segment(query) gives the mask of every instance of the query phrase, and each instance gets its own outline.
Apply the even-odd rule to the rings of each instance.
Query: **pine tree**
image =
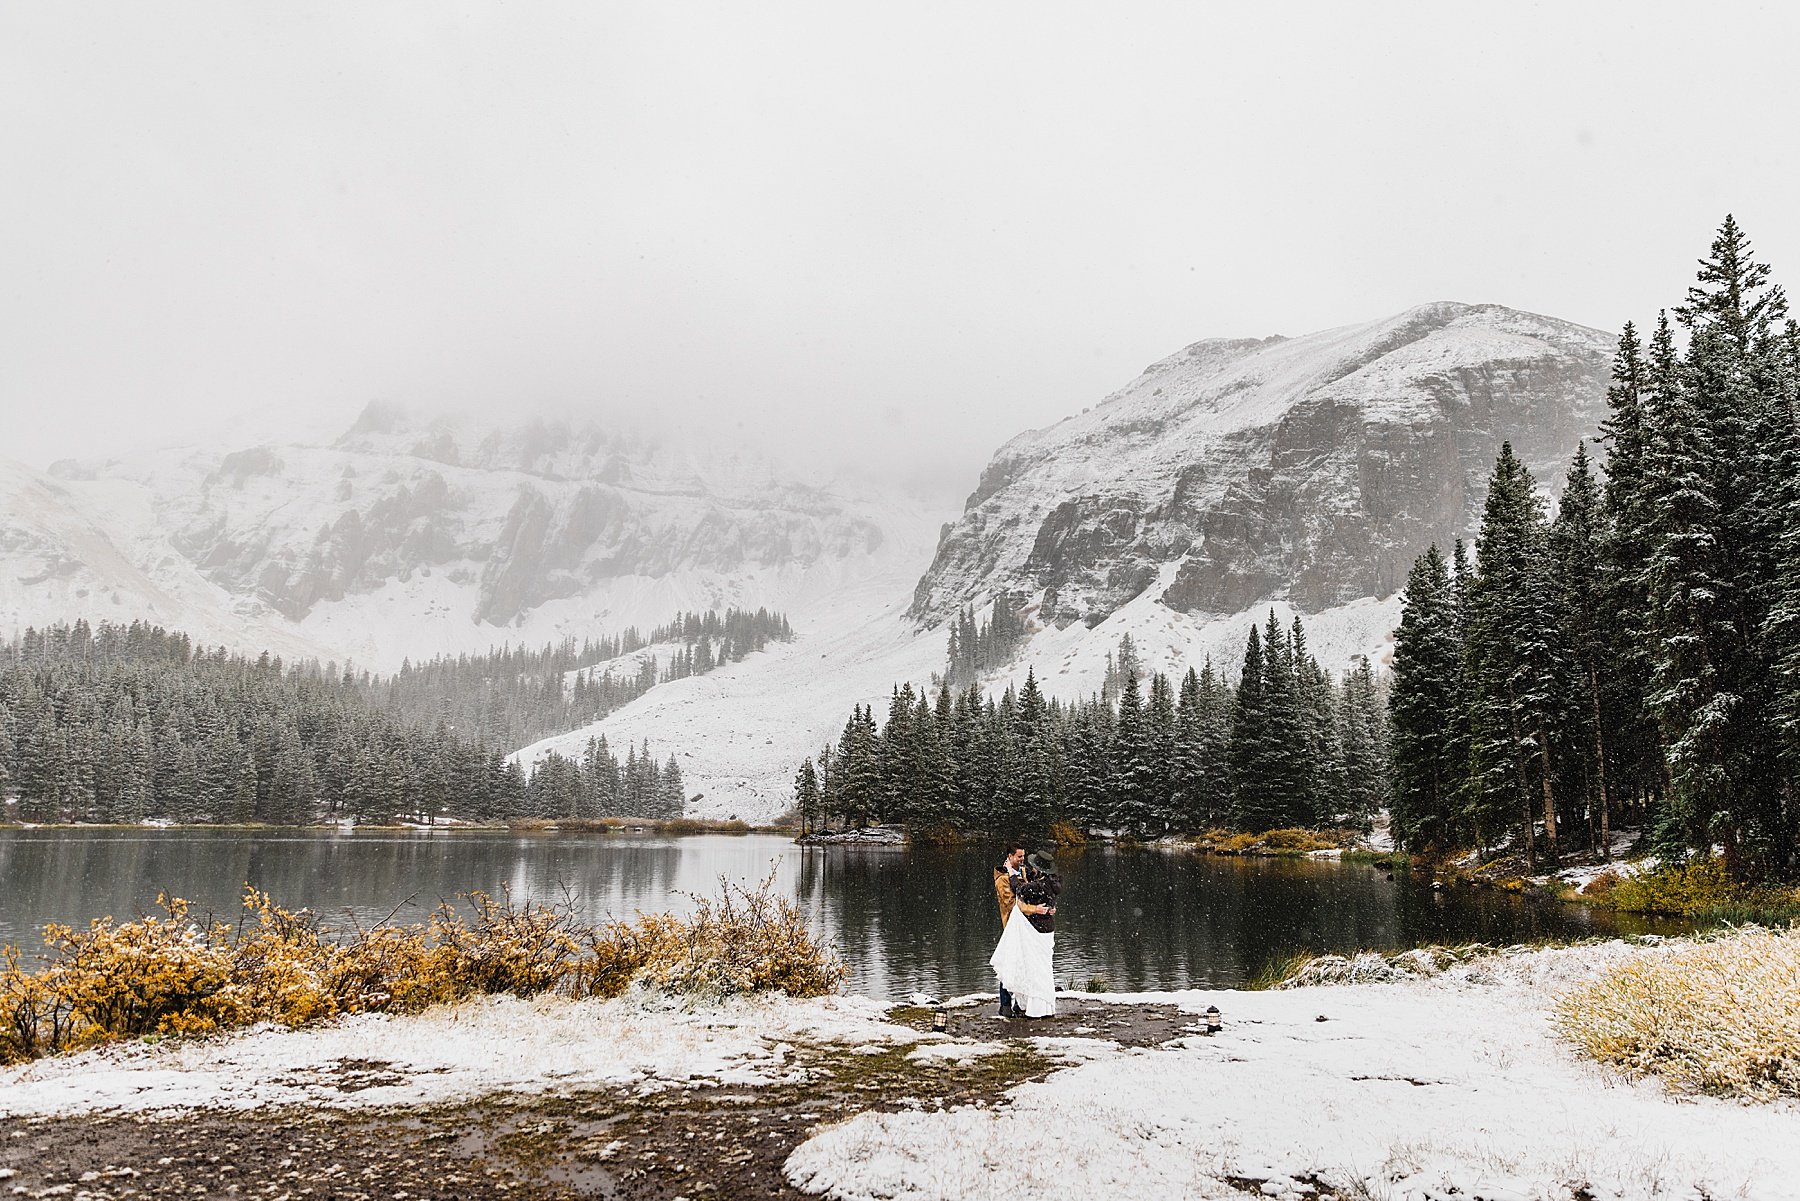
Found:
[[[663,766],[658,783],[658,817],[667,820],[682,817],[686,804],[685,785],[680,767],[675,757],[671,755]]]
[[[1604,600],[1606,583],[1602,568],[1602,502],[1583,443],[1579,445],[1569,470],[1550,537],[1562,634],[1575,687],[1581,701],[1568,716],[1569,727],[1586,727],[1585,756],[1573,756],[1583,761],[1589,811],[1598,815],[1598,842],[1603,856],[1610,859],[1611,807],[1607,779],[1609,738],[1601,679],[1611,647],[1619,642]]]
[[[1296,815],[1304,813],[1303,824],[1324,826],[1351,819],[1344,802],[1346,785],[1336,697],[1329,677],[1308,651],[1302,619],[1297,613],[1292,623],[1290,641],[1300,726],[1299,761],[1291,771],[1296,784]]]
[[[1236,693],[1230,744],[1230,766],[1233,789],[1232,821],[1240,830],[1263,831],[1277,827],[1285,802],[1278,792],[1283,782],[1269,773],[1267,749],[1273,735],[1263,644],[1257,626],[1250,627],[1242,669]]]
[[[1271,824],[1260,829],[1312,825],[1317,804],[1312,765],[1308,760],[1308,716],[1293,647],[1285,628],[1271,609],[1263,635],[1263,690],[1268,724],[1260,753],[1260,770],[1270,782],[1270,808],[1263,818]]]
[[[1773,508],[1779,517],[1774,563],[1775,583],[1765,630],[1769,654],[1775,664],[1775,720],[1781,736],[1786,776],[1790,782],[1800,777],[1800,325],[1789,319],[1775,353],[1781,368],[1776,375],[1772,404],[1778,416],[1785,410],[1786,424],[1776,428],[1780,443],[1772,468],[1777,477],[1787,482],[1775,495]],[[1793,804],[1792,783],[1788,784],[1788,804]]]
[[[839,778],[838,798],[847,823],[857,829],[865,827],[879,802],[883,783],[880,772],[879,751],[873,719],[866,707],[855,706],[839,742],[837,757]]]
[[[1547,849],[1554,862],[1560,850],[1554,799],[1553,723],[1564,705],[1562,673],[1564,669],[1551,587],[1546,521],[1535,483],[1505,443],[1490,480],[1477,552],[1477,571],[1469,594],[1466,645],[1471,718],[1471,784],[1478,838],[1487,846],[1509,811],[1521,819],[1527,857],[1536,860],[1534,808],[1541,807]]]
[[[1113,749],[1111,785],[1112,812],[1111,819],[1117,828],[1131,835],[1140,836],[1149,829],[1155,818],[1157,786],[1155,759],[1155,736],[1145,709],[1136,676],[1126,676],[1119,703],[1117,731]]]
[[[1655,640],[1649,628],[1648,569],[1655,542],[1655,513],[1650,460],[1657,391],[1634,325],[1627,323],[1622,333],[1607,397],[1611,412],[1602,429],[1608,453],[1599,535],[1599,607],[1594,617],[1606,627],[1608,668],[1599,680],[1604,724],[1610,734],[1609,797],[1660,795],[1665,769],[1661,736],[1648,704]],[[1659,357],[1667,357],[1663,372],[1672,371],[1673,346],[1665,318],[1658,330]]]
[[[1204,662],[1199,678],[1200,752],[1198,769],[1197,808],[1192,818],[1199,829],[1228,820],[1232,804],[1231,753],[1231,734],[1235,699],[1231,688],[1219,674],[1208,657]]]
[[[1393,790],[1390,826],[1397,844],[1412,850],[1453,846],[1464,834],[1460,788],[1469,766],[1449,718],[1464,709],[1462,651],[1452,579],[1441,554],[1435,544],[1414,562],[1403,595],[1400,621],[1395,637],[1393,683],[1388,702],[1392,735]]]
[[[1343,810],[1347,821],[1367,831],[1376,812],[1389,807],[1387,744],[1379,691],[1372,665],[1366,657],[1359,657],[1354,668],[1344,677],[1338,706],[1339,742],[1342,749]]]
[[[1046,705],[1032,668],[1028,668],[1027,678],[1018,698],[1014,735],[1019,757],[1019,811],[1016,824],[1023,829],[1041,830],[1047,828],[1058,806],[1059,799],[1054,774],[1060,755],[1057,748],[1056,732],[1049,724]]]
[[[1083,830],[1092,830],[1108,826],[1112,820],[1111,766],[1112,709],[1096,697],[1078,708],[1067,734],[1067,809],[1070,820]]]
[[[1651,701],[1667,742],[1670,786],[1658,835],[1670,849],[1722,845],[1728,869],[1737,877],[1785,873],[1792,867],[1795,815],[1792,783],[1781,770],[1774,698],[1780,689],[1764,639],[1776,607],[1781,497],[1793,484],[1782,477],[1792,410],[1781,397],[1783,370],[1777,333],[1787,303],[1732,218],[1727,216],[1678,315],[1690,338],[1678,365],[1663,322],[1650,362],[1658,393],[1650,443],[1655,544],[1645,575],[1651,629],[1661,645],[1653,667]]]
[[[1160,672],[1153,675],[1145,715],[1150,745],[1149,756],[1152,775],[1148,820],[1149,828],[1158,833],[1165,833],[1174,827],[1179,819],[1176,804],[1176,758],[1177,718],[1174,692],[1167,677]]]
[[[794,796],[794,807],[800,823],[800,831],[803,836],[819,828],[821,795],[817,771],[811,757],[805,760],[796,776]]]
[[[1201,830],[1211,823],[1210,798],[1206,795],[1204,723],[1199,675],[1190,667],[1183,677],[1178,697],[1171,777],[1172,789],[1172,824],[1190,830]]]

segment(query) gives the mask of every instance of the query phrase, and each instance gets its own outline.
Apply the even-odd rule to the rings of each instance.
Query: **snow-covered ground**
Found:
[[[854,704],[874,704],[883,720],[891,688],[900,681],[923,683],[944,664],[944,637],[938,632],[919,632],[902,616],[916,564],[849,581],[794,618],[796,637],[699,676],[662,684],[593,725],[541,741],[518,752],[517,758],[530,766],[552,751],[577,757],[589,738],[603,734],[615,748],[648,740],[658,758],[672,751],[680,762],[689,793],[700,795],[687,809],[691,817],[768,820],[791,806],[793,777],[803,759],[836,740]]]
[[[1298,1200],[1321,1183],[1346,1196],[1411,1201],[1568,1201],[1573,1198],[1791,1199],[1800,1196],[1800,1106],[1750,1106],[1713,1098],[1673,1099],[1657,1082],[1631,1082],[1577,1059],[1549,1030],[1548,1003],[1557,991],[1624,957],[1657,952],[1614,943],[1489,962],[1429,981],[1253,993],[1176,993],[1115,999],[1172,1001],[1196,1012],[1213,1003],[1224,1011],[1225,1031],[1144,1050],[1121,1050],[1013,1091],[1011,1105],[921,1113],[863,1114],[821,1130],[792,1154],[786,1170],[797,1186],[839,1199],[958,1200],[1006,1194],[1080,1197],[1241,1198],[1245,1189]]]
[[[865,1114],[820,1126],[787,1159],[788,1177],[803,1189],[837,1198],[918,1201],[1020,1195],[1097,1198],[1309,1197],[1319,1185],[1345,1196],[1409,1201],[1671,1198],[1760,1201],[1800,1198],[1800,1106],[1670,1096],[1657,1081],[1631,1081],[1581,1060],[1553,1035],[1547,1014],[1554,997],[1611,964],[1665,950],[1616,942],[1471,961],[1429,980],[1271,992],[1186,992],[1108,996],[1113,1003],[1170,1002],[1196,1014],[1212,1003],[1224,1011],[1224,1031],[1134,1050],[1097,1038],[1033,1040],[1067,1066],[986,1106]],[[650,1091],[708,1081],[751,1086],[803,1070],[791,1052],[798,1043],[840,1044],[844,1052],[911,1044],[918,1059],[972,1059],[1004,1049],[1003,1042],[953,1041],[884,1022],[879,1004],[862,998],[738,1001],[717,1009],[688,1010],[638,999],[600,1002],[490,998],[411,1017],[362,1016],[299,1032],[268,1029],[217,1039],[119,1047],[0,1070],[0,1117],[301,1103],[345,1106],[419,1104],[500,1091],[543,1093],[604,1084]]]
[[[503,1091],[539,1092],[616,1084],[649,1091],[704,1081],[751,1085],[785,1076],[793,1039],[864,1044],[914,1041],[918,1034],[880,1020],[885,1006],[861,997],[831,997],[805,1001],[761,997],[697,1012],[637,995],[610,1001],[494,996],[405,1017],[361,1014],[303,1030],[263,1027],[236,1036],[158,1044],[125,1044],[0,1070],[0,1117],[300,1104],[349,1107],[436,1103]]]
[[[1071,699],[1098,693],[1106,673],[1108,654],[1116,656],[1122,636],[1130,635],[1145,673],[1163,673],[1177,679],[1191,666],[1197,670],[1208,658],[1224,677],[1235,680],[1240,671],[1250,625],[1262,627],[1271,611],[1289,631],[1297,612],[1287,601],[1274,601],[1237,614],[1192,614],[1180,612],[1160,602],[1160,597],[1180,569],[1180,562],[1165,565],[1158,580],[1093,628],[1074,622],[1062,630],[1050,625],[1032,635],[1015,663],[996,683],[1022,685],[1030,669],[1045,693]],[[1359,657],[1366,657],[1379,668],[1391,665],[1393,633],[1399,621],[1400,599],[1396,596],[1383,599],[1365,598],[1317,614],[1299,613],[1311,655],[1336,676],[1352,668]]]

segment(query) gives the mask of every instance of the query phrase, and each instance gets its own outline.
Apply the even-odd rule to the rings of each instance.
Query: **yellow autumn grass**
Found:
[[[1200,849],[1219,854],[1236,855],[1277,854],[1299,854],[1343,848],[1353,842],[1354,832],[1337,830],[1316,830],[1290,827],[1256,833],[1231,831],[1220,828],[1209,828],[1197,838],[1196,844]]]
[[[82,930],[56,924],[45,929],[46,953],[31,967],[15,947],[0,951],[0,1064],[131,1037],[196,1034],[262,1022],[296,1026],[348,1012],[409,1012],[486,993],[615,998],[637,981],[671,993],[709,998],[768,990],[809,997],[835,991],[846,970],[834,951],[814,941],[797,906],[773,893],[773,875],[753,891],[724,883],[717,897],[696,897],[692,915],[653,914],[593,926],[580,920],[568,904],[552,906],[469,893],[466,910],[442,905],[425,923],[333,931],[307,912],[286,910],[252,888],[244,894],[244,919],[236,925],[191,920],[187,901],[158,897],[163,913],[123,923],[101,918]]]
[[[1656,1074],[1678,1091],[1728,1093],[1761,1100],[1800,1093],[1800,931],[1749,930],[1659,955],[1642,957],[1614,967],[1598,980],[1559,999],[1553,1016],[1560,1030],[1586,1055],[1630,1072]]]

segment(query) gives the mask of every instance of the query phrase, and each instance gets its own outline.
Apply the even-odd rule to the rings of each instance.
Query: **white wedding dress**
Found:
[[[1015,1006],[1028,1017],[1052,1016],[1055,1012],[1055,991],[1053,965],[1054,933],[1040,932],[1033,928],[1025,914],[1016,907],[990,960],[990,964],[1004,987],[1011,993]]]

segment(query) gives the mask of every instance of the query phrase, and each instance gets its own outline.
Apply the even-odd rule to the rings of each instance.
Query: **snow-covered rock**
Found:
[[[996,453],[960,519],[944,530],[931,568],[917,585],[912,612],[934,626],[965,604],[982,604],[1002,592],[1038,598],[1038,614],[1047,625],[1097,624],[1154,587],[1156,599],[1175,613],[1220,616],[1240,613],[1279,598],[1308,614],[1397,593],[1415,556],[1434,540],[1442,545],[1471,528],[1499,445],[1507,439],[1543,483],[1555,486],[1577,443],[1599,427],[1614,338],[1596,330],[1495,305],[1427,304],[1387,319],[1299,337],[1201,341],[1149,367],[1138,379],[1085,412],[1015,438]]]

